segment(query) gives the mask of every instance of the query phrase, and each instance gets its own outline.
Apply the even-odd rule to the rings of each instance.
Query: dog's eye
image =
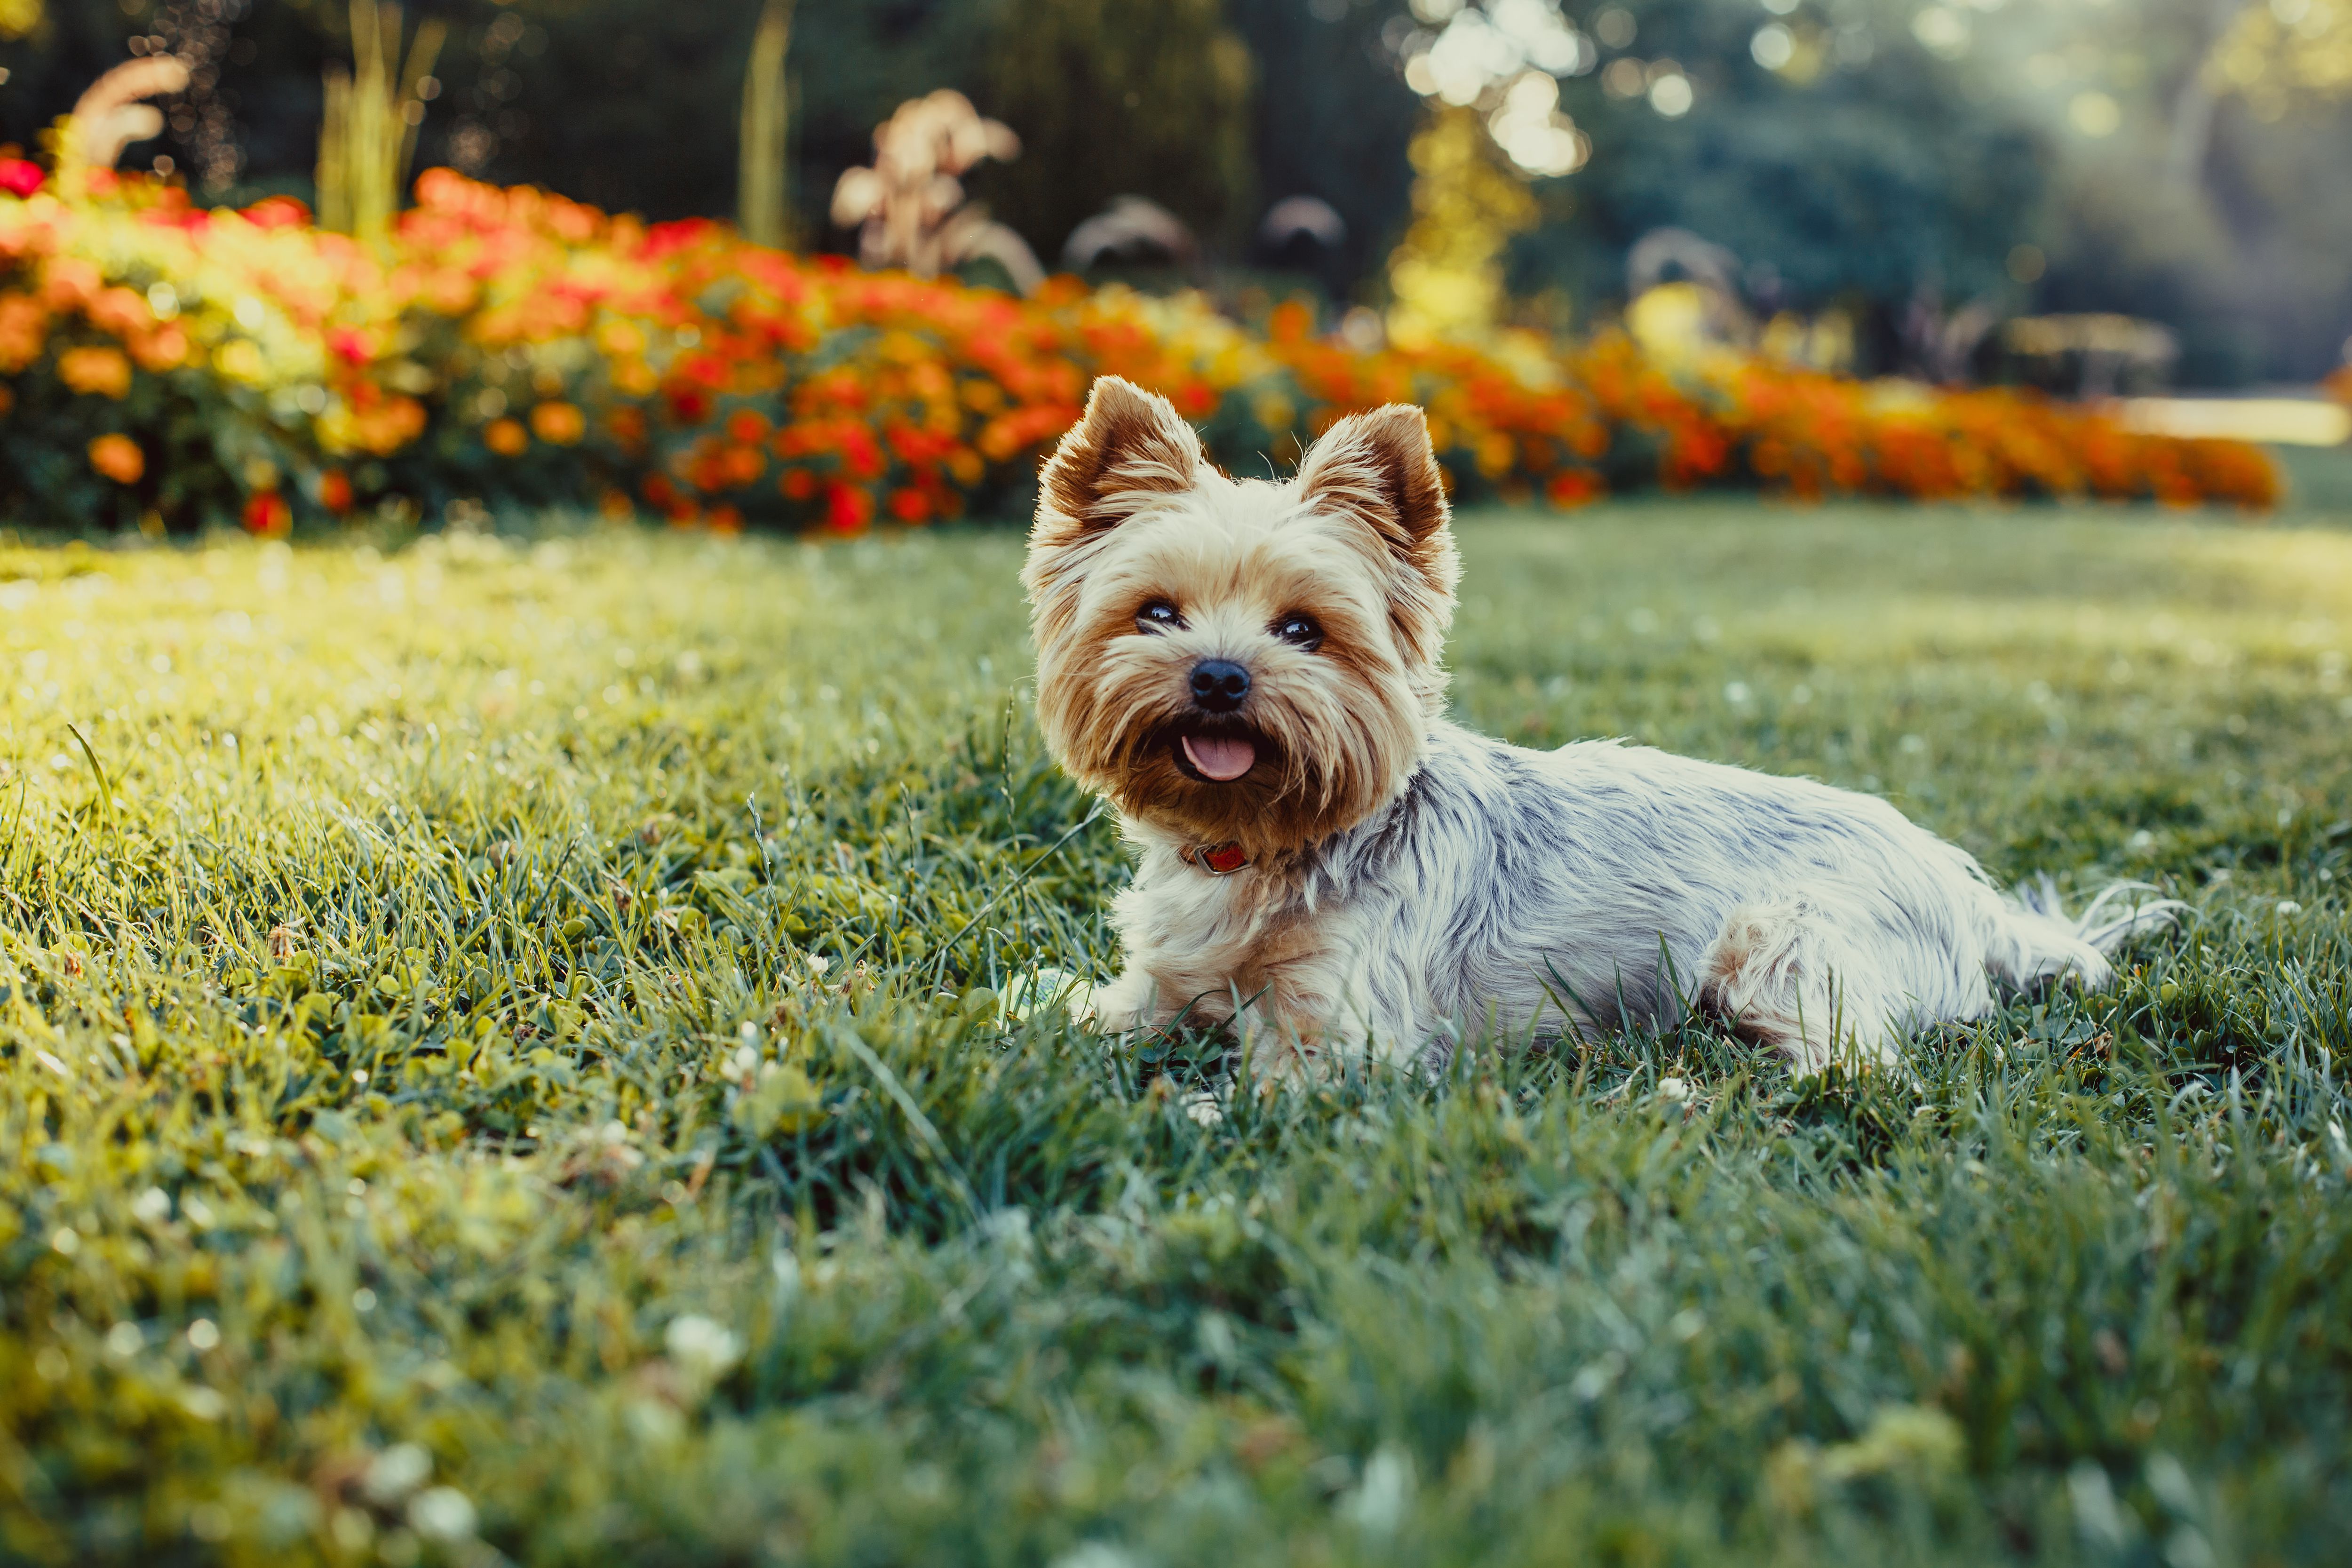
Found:
[[[1155,600],[1147,604],[1137,613],[1136,619],[1139,627],[1146,629],[1182,629],[1185,625],[1183,618],[1173,605],[1164,600]]]
[[[1323,632],[1318,623],[1310,616],[1294,613],[1278,619],[1272,627],[1273,634],[1282,640],[1307,651],[1315,649],[1323,641]]]

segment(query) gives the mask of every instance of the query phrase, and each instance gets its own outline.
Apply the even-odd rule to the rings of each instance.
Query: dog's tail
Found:
[[[2132,936],[2170,927],[2188,904],[2157,895],[2160,890],[2144,882],[2120,881],[2105,888],[2079,915],[2068,915],[2053,880],[2045,875],[2002,900],[2003,914],[1989,942],[1987,962],[1995,976],[2014,989],[2026,989],[2071,973],[2090,989],[2103,988],[2113,977],[2108,956]]]

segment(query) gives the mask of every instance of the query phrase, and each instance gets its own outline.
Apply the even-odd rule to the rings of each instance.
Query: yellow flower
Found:
[[[143,450],[132,440],[122,434],[110,433],[92,439],[88,446],[89,461],[95,471],[118,484],[127,486],[137,483],[143,476],[145,465]]]
[[[215,363],[221,374],[233,380],[257,384],[264,381],[268,374],[267,364],[257,345],[247,339],[235,339],[224,345],[216,353]]]
[[[565,446],[575,444],[583,438],[585,429],[584,416],[578,407],[566,402],[553,401],[538,404],[530,414],[531,429],[541,439],[553,445]]]
[[[1515,445],[1508,435],[1501,432],[1490,432],[1478,439],[1475,449],[1477,468],[1489,479],[1499,479],[1510,471],[1517,457]]]
[[[117,348],[85,347],[69,350],[58,356],[58,374],[69,388],[79,394],[101,394],[117,401],[126,396],[131,387],[131,365],[126,355]]]

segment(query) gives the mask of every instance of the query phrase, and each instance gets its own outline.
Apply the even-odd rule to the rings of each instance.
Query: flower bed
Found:
[[[2278,481],[2258,447],[2129,433],[2104,414],[2007,391],[1953,392],[1853,382],[1732,355],[1668,370],[1618,336],[1573,344],[1512,333],[1492,345],[1359,351],[1316,333],[1307,310],[1286,304],[1254,331],[1188,296],[1161,300],[1057,279],[1032,300],[756,247],[708,221],[647,226],[530,189],[498,189],[434,170],[382,250],[312,227],[298,203],[201,212],[168,185],[102,175],[72,202],[39,188],[37,169],[0,166],[0,480],[19,520],[174,529],[232,519],[262,532],[377,509],[436,516],[453,504],[595,503],[727,529],[753,520],[842,532],[1020,507],[1038,458],[1076,416],[1092,375],[1115,372],[1169,395],[1232,468],[1263,470],[1347,410],[1398,399],[1426,406],[1452,482],[1462,494],[1575,504],[1612,489],[1744,485],[1805,497],[1864,492],[1918,498],[2074,496],[2269,506]]]

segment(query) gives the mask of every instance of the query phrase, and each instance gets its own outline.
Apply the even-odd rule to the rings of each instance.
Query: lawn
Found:
[[[2181,931],[2131,950],[2115,994],[2037,1000],[1920,1045],[1917,1079],[1790,1083],[1772,1061],[1699,1030],[1550,1055],[1481,1049],[1435,1086],[1387,1076],[1235,1101],[1221,1124],[1186,1114],[1209,1047],[1129,1055],[1047,1016],[1003,1020],[993,991],[1036,964],[1108,973],[1102,903],[1124,873],[1117,838],[1039,750],[1011,533],[944,534],[833,547],[604,531],[356,547],[0,552],[0,1559],[37,1563],[1192,1563],[2325,1562],[2352,1535],[2352,533],[2095,510],[1965,511],[1659,502],[1466,522],[1455,693],[1470,721],[1538,744],[1607,733],[1883,793],[2011,878],[2154,879],[2195,905]]]

